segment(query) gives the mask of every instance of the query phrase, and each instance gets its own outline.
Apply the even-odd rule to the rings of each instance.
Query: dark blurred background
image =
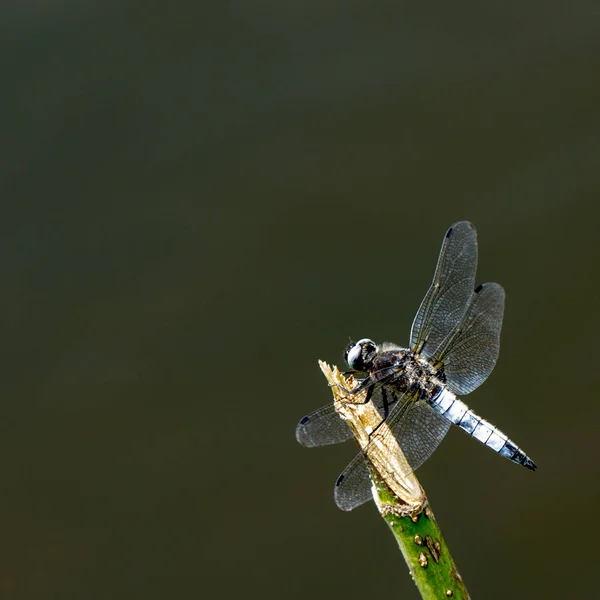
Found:
[[[332,483],[356,450],[351,443],[311,451],[295,443],[297,418],[331,399],[316,359],[340,364],[348,336],[407,343],[411,321],[432,276],[443,233],[452,222],[467,218],[478,226],[480,245],[479,281],[501,281],[508,294],[499,364],[489,381],[466,401],[512,437],[540,466],[534,474],[500,458],[456,429],[418,473],[473,598],[589,598],[598,593],[593,579],[573,575],[575,569],[597,559],[598,459],[598,338],[600,187],[600,9],[597,1],[553,2],[328,2],[112,2],[100,0],[11,0],[0,8],[1,82],[0,365],[0,597],[8,599],[311,598],[418,597],[396,544],[372,504],[345,515],[333,505]]]

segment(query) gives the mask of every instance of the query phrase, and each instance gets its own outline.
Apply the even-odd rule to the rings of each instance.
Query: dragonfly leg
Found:
[[[362,380],[356,388],[349,390],[338,384],[334,384],[341,390],[348,395],[354,395],[362,392],[366,389],[368,389],[367,395],[364,401],[356,402],[356,404],[365,404],[370,401],[373,392],[374,384],[370,377],[365,378],[367,379]]]
[[[377,425],[369,435],[369,439],[371,439],[380,427],[388,418],[390,414],[390,407],[397,402],[399,399],[395,393],[391,392],[392,397],[391,402],[388,398],[388,393],[384,386],[382,389],[382,404],[381,409],[383,409],[383,413],[381,421]],[[401,407],[400,409],[403,413],[406,410],[407,402],[406,406]]]

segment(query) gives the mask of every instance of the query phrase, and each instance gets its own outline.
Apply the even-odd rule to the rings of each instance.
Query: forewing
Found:
[[[450,423],[421,400],[416,402],[398,402],[386,423],[388,427],[377,430],[373,435],[369,443],[349,464],[338,478],[334,490],[335,501],[342,510],[351,510],[372,498],[371,484],[367,462],[376,463],[369,458],[373,452],[382,447],[387,448],[392,446],[393,438],[399,445],[407,461],[406,470],[402,473],[393,473],[396,479],[408,478],[415,470],[425,462],[441,442],[450,427]],[[385,482],[387,476],[382,465],[377,471]],[[378,454],[377,462],[381,462]]]
[[[343,442],[353,437],[350,429],[346,423],[337,413],[333,403],[318,409],[301,419],[296,428],[296,437],[298,442],[303,445],[309,447],[328,445]],[[384,393],[384,386],[374,386],[366,397],[374,404],[383,419],[387,418],[396,408],[398,404],[404,403],[404,397],[400,398]],[[359,395],[356,400],[363,399],[365,395]]]
[[[504,289],[497,282],[479,285],[475,291],[462,321],[457,328],[438,349],[431,359],[433,363],[441,363],[446,376],[448,389],[459,396],[470,393],[485,381],[492,371],[498,358],[505,297]]]
[[[475,228],[470,222],[462,221],[450,227],[444,238],[432,283],[423,300],[412,324],[410,340],[411,349],[428,359],[447,336],[461,321],[474,288],[477,263],[477,236]]]
[[[353,437],[350,429],[346,423],[338,414],[334,408],[334,404],[331,403],[316,410],[301,419],[296,428],[296,437],[298,442],[303,445],[309,447],[328,445],[345,441]]]

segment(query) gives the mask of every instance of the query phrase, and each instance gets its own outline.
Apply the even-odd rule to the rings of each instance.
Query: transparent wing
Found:
[[[343,510],[351,510],[372,498],[368,464],[370,452],[376,447],[389,447],[392,437],[397,441],[410,466],[411,470],[403,474],[406,478],[427,460],[445,436],[451,424],[423,401],[412,402],[399,400],[386,423],[388,427],[379,429],[374,433],[368,446],[358,453],[338,478],[334,490],[335,503]]]
[[[504,289],[498,283],[487,283],[477,287],[462,321],[440,346],[431,358],[433,363],[441,363],[447,379],[448,390],[458,395],[464,395],[470,393],[486,380],[492,371],[498,358],[505,297]]]
[[[428,359],[447,336],[461,321],[475,285],[475,276],[477,265],[477,235],[474,226],[466,221],[461,221],[450,227],[444,238],[432,283],[423,300],[412,324],[410,340],[411,349]]]
[[[311,447],[327,445],[343,442],[353,437],[350,429],[346,423],[338,414],[335,410],[333,402],[316,410],[301,419],[296,428],[296,438],[298,442],[304,446]]]
[[[350,429],[344,420],[337,414],[333,403],[318,409],[301,419],[296,428],[296,437],[298,442],[303,445],[309,447],[328,445],[343,442],[353,437]],[[384,420],[392,412],[399,400],[397,396],[393,398],[388,394],[382,393],[383,387],[379,386],[370,389],[366,397],[372,401]]]
[[[341,510],[349,511],[373,499],[371,488],[372,485],[368,465],[364,454],[360,451],[353,459],[338,478],[334,487],[334,498],[337,505]]]
[[[405,416],[398,425],[392,428],[392,433],[398,442],[413,471],[419,468],[431,455],[439,445],[449,430],[451,423],[422,400],[411,405]]]

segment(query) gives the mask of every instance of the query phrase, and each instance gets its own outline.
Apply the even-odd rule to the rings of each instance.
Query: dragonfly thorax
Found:
[[[399,393],[413,392],[421,399],[431,400],[440,394],[445,383],[443,373],[436,371],[429,361],[419,357],[414,351],[391,344],[383,344],[378,349],[371,362],[369,376],[372,381],[388,387]]]

